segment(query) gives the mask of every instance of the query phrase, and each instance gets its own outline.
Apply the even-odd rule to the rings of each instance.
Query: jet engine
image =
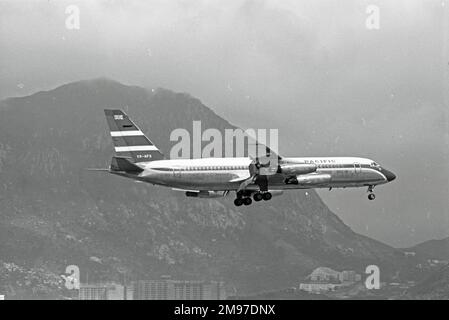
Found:
[[[312,163],[298,163],[294,164],[281,164],[279,167],[278,173],[281,173],[288,176],[293,175],[301,175],[316,172],[317,168],[316,164]]]
[[[290,178],[286,179],[285,183],[288,184],[295,184],[307,186],[320,185],[326,183],[327,183],[331,180],[331,176],[330,174],[310,173],[311,174],[299,175],[295,177]]]

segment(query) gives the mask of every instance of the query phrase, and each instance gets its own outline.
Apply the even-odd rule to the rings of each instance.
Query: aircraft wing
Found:
[[[251,177],[249,170],[248,172],[236,173],[233,174],[233,178],[228,182],[239,182],[243,181]]]

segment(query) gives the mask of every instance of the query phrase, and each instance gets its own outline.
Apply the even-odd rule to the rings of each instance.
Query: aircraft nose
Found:
[[[395,178],[396,180],[396,175],[392,172],[386,169],[382,168],[382,171],[383,173],[386,177],[388,182],[393,181]]]

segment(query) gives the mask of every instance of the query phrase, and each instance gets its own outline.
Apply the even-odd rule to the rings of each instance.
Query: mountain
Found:
[[[409,248],[403,249],[403,251],[408,252],[412,252],[422,259],[443,260],[449,261],[449,237],[437,240],[431,240],[421,243]]]
[[[127,279],[148,279],[168,275],[180,279],[220,279],[236,289],[237,295],[291,287],[317,266],[326,266],[337,270],[350,269],[363,273],[367,265],[376,263],[381,269],[382,277],[388,277],[407,267],[410,262],[401,251],[354,232],[332,213],[313,190],[291,191],[269,202],[248,207],[234,207],[231,199],[191,199],[165,188],[153,186],[99,172],[87,172],[86,168],[107,167],[113,154],[112,145],[103,112],[103,108],[124,108],[166,155],[174,143],[168,138],[174,128],[184,128],[191,131],[193,119],[202,121],[202,128],[216,128],[221,130],[234,127],[190,95],[163,89],[147,89],[126,85],[107,79],[96,79],[66,84],[50,91],[40,92],[24,97],[9,98],[0,103],[0,272],[0,290],[17,297],[66,295],[58,275],[63,274],[67,265],[80,266],[82,282],[120,279],[125,275]]]
[[[406,297],[414,299],[439,300],[449,300],[449,264],[447,264],[440,268],[425,279],[407,291]]]

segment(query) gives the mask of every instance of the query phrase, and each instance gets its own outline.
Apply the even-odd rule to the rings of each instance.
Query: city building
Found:
[[[141,280],[133,282],[134,294],[134,299],[139,300],[223,300],[227,298],[224,282],[218,281],[206,281],[184,280],[160,279],[158,280]]]
[[[320,267],[313,270],[313,271],[308,277],[312,283],[317,281],[321,282],[334,281],[339,281],[340,274],[339,272],[327,267]]]
[[[340,272],[327,267],[319,267],[313,270],[311,274],[306,277],[304,282],[300,283],[299,289],[302,290],[313,293],[319,293],[329,291],[334,291],[340,287],[350,285],[357,282],[361,281],[361,275],[352,270],[345,270]]]
[[[339,273],[339,280],[342,282],[352,282],[350,283],[361,281],[361,275],[352,270],[345,270]]]
[[[106,300],[107,296],[107,289],[108,291],[107,285],[103,284],[80,284],[79,293],[79,300]]]
[[[80,284],[79,293],[79,300],[132,300],[132,292],[129,288],[117,283],[98,283],[94,284]]]
[[[169,288],[167,280],[161,280],[142,280],[133,282],[132,285],[134,293],[134,300],[168,300],[170,296],[174,296],[174,290],[169,292]]]
[[[339,286],[338,284],[324,283],[301,283],[299,287],[300,290],[306,291],[312,293],[320,293],[329,291],[333,291]]]

